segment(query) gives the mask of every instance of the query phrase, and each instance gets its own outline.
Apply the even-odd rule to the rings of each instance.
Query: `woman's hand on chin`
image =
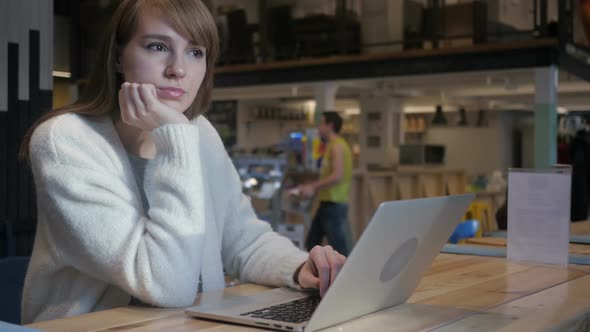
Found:
[[[166,105],[158,100],[155,86],[151,84],[143,84],[124,82],[119,91],[119,104],[121,112],[121,118],[124,123],[140,128],[146,131],[151,131],[163,125],[170,124],[189,123],[188,118],[182,113]]]

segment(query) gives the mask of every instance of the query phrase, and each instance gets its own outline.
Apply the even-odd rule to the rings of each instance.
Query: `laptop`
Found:
[[[380,205],[347,259],[339,274],[321,300],[316,292],[302,292],[283,287],[247,296],[239,296],[222,300],[216,303],[203,304],[186,309],[184,313],[194,317],[284,331],[314,331],[404,303],[414,291],[424,272],[429,268],[474,198],[472,194],[400,201],[385,202]]]

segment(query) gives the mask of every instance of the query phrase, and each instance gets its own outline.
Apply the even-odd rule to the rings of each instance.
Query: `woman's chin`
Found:
[[[185,103],[176,102],[178,101],[164,99],[160,99],[160,102],[180,113],[184,113],[188,108],[189,107],[183,104]]]

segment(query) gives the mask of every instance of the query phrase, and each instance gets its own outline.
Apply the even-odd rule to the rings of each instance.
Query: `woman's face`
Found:
[[[148,11],[140,15],[136,33],[123,49],[119,61],[119,70],[123,75],[125,81],[134,83],[151,84],[155,85],[159,101],[180,112],[186,111],[194,101],[206,72],[206,49],[196,44],[177,32],[162,16],[154,14]]]

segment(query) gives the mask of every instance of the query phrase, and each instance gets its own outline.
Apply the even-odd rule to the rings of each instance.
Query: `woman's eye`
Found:
[[[164,51],[167,49],[161,44],[149,44],[148,47],[149,49],[160,52]]]
[[[202,50],[198,49],[191,50],[191,55],[195,56],[193,57],[197,57],[199,58],[204,56],[204,52]]]

